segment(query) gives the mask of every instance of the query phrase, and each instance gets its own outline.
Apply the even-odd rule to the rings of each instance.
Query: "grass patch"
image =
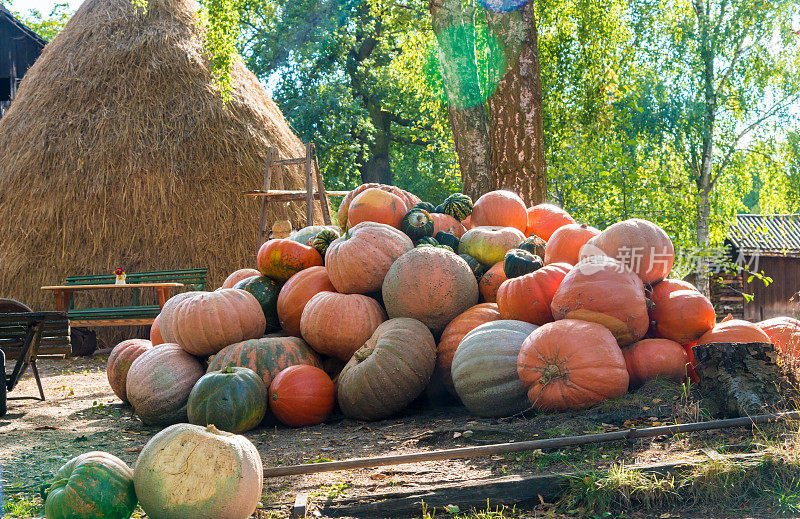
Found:
[[[436,519],[437,517],[451,519],[513,519],[530,516],[519,511],[514,507],[500,506],[493,508],[489,506],[488,501],[486,509],[480,510],[471,510],[463,512],[455,505],[448,505],[440,509],[428,509],[423,500],[421,519]]]
[[[18,493],[6,494],[4,505],[5,512],[8,517],[19,518],[25,518],[36,517],[43,512],[43,508],[32,494]]]

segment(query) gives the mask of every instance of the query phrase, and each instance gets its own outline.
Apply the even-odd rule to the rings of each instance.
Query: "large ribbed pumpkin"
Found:
[[[255,269],[249,268],[244,268],[235,271],[228,276],[225,280],[220,288],[233,288],[238,282],[251,277],[261,275],[259,271]]]
[[[507,251],[518,247],[525,239],[524,234],[516,228],[510,227],[502,227],[474,226],[461,237],[458,250],[458,254],[467,254],[473,257],[483,264],[489,266],[493,265],[503,260]]]
[[[757,323],[757,326],[763,330],[769,337],[771,341],[783,354],[796,359],[800,358],[800,321],[791,317],[783,316],[765,320]]]
[[[523,200],[515,193],[505,190],[497,190],[482,195],[475,203],[470,217],[472,227],[485,226],[513,227],[524,233],[528,223],[527,211]]]
[[[107,363],[107,377],[110,385],[113,391],[123,402],[127,402],[126,383],[128,372],[133,361],[146,351],[153,347],[151,341],[143,339],[130,339],[121,342],[115,346],[109,355]]]
[[[385,276],[394,261],[403,254],[414,248],[412,241],[406,234],[391,226],[370,221],[365,221],[354,226],[329,246],[325,258],[325,263],[331,282],[337,291],[344,294],[366,294],[380,290]]]
[[[484,417],[507,416],[521,412],[530,407],[526,390],[517,374],[517,360],[522,343],[538,326],[526,322],[510,320],[497,320],[479,326],[467,334],[459,345],[453,358],[451,371],[454,388],[458,396],[471,413]]]
[[[316,266],[302,271],[291,277],[283,286],[280,291],[277,302],[277,311],[281,327],[288,334],[300,338],[300,322],[303,310],[308,301],[315,295],[324,291],[334,292],[335,288],[331,282],[326,267]]]
[[[424,324],[414,319],[396,318],[387,321],[380,325],[366,343],[355,352],[340,374],[338,380],[338,402],[343,413],[348,417],[363,420],[377,420],[388,417],[404,408],[421,394],[430,381],[435,366],[436,346],[433,336]]]
[[[307,268],[323,265],[323,259],[319,252],[312,246],[300,243],[291,239],[271,239],[261,245],[257,254],[257,267],[261,274],[279,281],[285,281],[295,274]]]
[[[177,295],[166,302],[160,314],[160,329],[165,341],[178,344],[192,355],[203,356],[214,354],[229,344],[252,338],[262,337],[266,328],[266,319],[258,300],[251,294],[243,290],[235,289],[222,289],[212,292],[189,292]]]
[[[234,433],[244,432],[257,426],[263,418],[267,409],[267,389],[261,377],[249,368],[228,366],[222,370],[209,372],[199,379],[190,393],[187,405],[187,416],[190,423],[203,426],[211,424],[222,430]]]
[[[527,224],[526,235],[529,236],[535,235],[546,241],[550,239],[555,230],[565,225],[576,223],[574,219],[565,211],[561,208],[551,204],[543,203],[531,207],[527,209]]]
[[[404,254],[394,262],[386,276],[382,288],[382,296],[389,318],[410,317],[421,321],[436,334],[441,333],[450,321],[478,302],[478,287],[474,275],[466,262],[457,255],[444,249],[431,247],[423,247],[414,249]]]
[[[648,330],[649,321],[643,285],[636,275],[615,259],[603,255],[582,260],[565,276],[551,302],[551,310],[555,319],[578,319],[600,323],[608,328],[617,339],[620,345],[632,344],[642,338]]]
[[[629,379],[624,357],[614,337],[607,328],[596,323],[572,319],[565,319],[540,326],[523,343],[517,362],[518,373],[523,384],[528,390],[528,398],[534,408],[545,411],[587,408],[604,400],[621,396],[627,392]]]
[[[686,367],[689,361],[685,348],[678,343],[667,339],[646,339],[635,343],[622,350],[625,360],[630,379],[630,387],[635,388],[654,378],[659,377],[678,382],[686,380]]]
[[[501,319],[497,304],[493,303],[481,303],[470,308],[451,321],[444,330],[437,345],[437,370],[441,375],[447,388],[454,391],[451,375],[452,360],[461,341],[469,332],[483,324]]]
[[[70,460],[59,469],[45,490],[45,514],[48,519],[126,519],[130,518],[137,504],[137,498],[135,493],[133,472],[124,461],[106,452],[92,451],[80,455]]]
[[[246,437],[221,431],[212,425],[205,427],[188,424],[177,424],[163,430],[151,438],[139,454],[134,470],[134,480],[135,490],[141,506],[150,519],[247,519],[253,514],[261,498],[263,489],[263,466],[257,449]]]
[[[736,319],[731,319],[717,324],[710,330],[705,333],[698,339],[697,344],[722,343],[742,343],[757,342],[768,343],[772,342],[769,336],[760,328],[756,325],[747,321]]]
[[[598,229],[582,224],[567,224],[555,230],[546,244],[544,260],[545,264],[560,263],[566,263],[574,265],[579,261],[579,254],[582,247],[591,239],[601,233]]]
[[[467,230],[464,225],[453,217],[449,215],[441,213],[429,213],[433,221],[434,225],[433,236],[439,232],[446,232],[452,234],[458,238],[461,238]]]
[[[149,333],[150,341],[153,347],[164,343],[165,342],[161,333],[160,326],[160,314],[155,317],[153,322],[150,327]]]
[[[341,229],[347,229],[347,224],[349,207],[352,200],[361,193],[367,189],[376,188],[398,195],[402,198],[408,208],[410,208],[421,202],[416,195],[395,186],[373,183],[367,183],[357,187],[346,195],[340,204],[337,215],[338,224]]]
[[[267,388],[276,375],[282,370],[294,365],[311,365],[319,368],[321,364],[319,356],[302,339],[295,337],[265,337],[260,339],[254,339],[230,345],[222,350],[209,361],[208,372],[223,370],[228,367],[245,367],[250,369],[260,376]]]
[[[572,269],[571,265],[563,263],[555,263],[541,268],[530,274],[504,281],[497,293],[498,308],[503,319],[522,320],[539,326],[554,320],[551,307],[553,297],[567,273]]]
[[[270,278],[265,276],[258,275],[239,281],[234,288],[246,291],[253,295],[259,303],[264,314],[266,322],[265,334],[281,329],[277,313],[277,300],[280,289],[280,284]]]
[[[319,368],[303,365],[301,366],[292,366],[280,372],[275,378],[270,386],[268,399],[270,408],[274,416],[285,425],[296,427],[315,425],[321,423],[331,414],[335,405],[336,389],[334,384],[326,372]]]
[[[146,351],[133,361],[128,372],[126,383],[127,398],[142,422],[148,425],[166,425],[187,420],[186,408],[189,395],[194,385],[205,372],[199,360],[187,353],[177,344],[167,343]]]
[[[381,223],[400,229],[402,219],[408,211],[409,207],[400,196],[377,188],[369,188],[353,198],[348,209],[348,226],[353,227],[359,223],[368,221]]]
[[[341,294],[333,292],[320,292],[307,303],[301,318],[301,333],[303,337],[314,350],[325,355],[333,356],[345,361],[349,360],[351,356],[373,333],[378,326],[386,320],[386,313],[376,300],[362,294]]]
[[[705,333],[712,329],[715,324],[716,316],[713,305],[703,294],[695,290],[676,290],[663,297],[651,300],[650,316],[655,325],[655,329],[659,337],[672,340],[684,345],[695,342]]]
[[[505,273],[505,262],[502,261],[495,264],[484,273],[478,283],[479,290],[481,297],[484,302],[493,303],[497,303],[497,294],[501,285],[508,279]]]
[[[638,275],[644,284],[653,284],[665,279],[671,270],[674,262],[674,247],[671,240],[664,230],[654,223],[646,220],[634,218],[615,223],[590,240],[581,253],[581,257],[598,254],[598,248],[601,253],[620,261]]]

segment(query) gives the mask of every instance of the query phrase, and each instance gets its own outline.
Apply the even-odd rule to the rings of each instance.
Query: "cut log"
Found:
[[[779,408],[794,408],[793,401],[796,395],[797,380],[792,372],[778,364],[779,353],[772,343],[711,343],[693,346],[697,372],[700,379],[699,385],[700,391],[707,403],[713,404],[720,415],[731,417],[756,415]]]

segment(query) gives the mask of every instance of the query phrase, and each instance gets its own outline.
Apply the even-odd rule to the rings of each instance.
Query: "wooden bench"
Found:
[[[10,299],[0,299],[0,365],[3,375],[2,384],[0,384],[0,417],[6,412],[6,393],[13,390],[30,365],[38,387],[41,400],[45,398],[36,363],[37,358],[50,357],[67,357],[71,352],[69,319],[64,312],[33,312],[26,305]],[[5,359],[17,361],[10,374],[5,374]]]
[[[73,294],[69,292],[66,310],[73,326],[109,326],[142,325],[152,324],[154,319],[159,313],[164,301],[160,301],[160,305],[140,305],[140,288],[132,287],[128,288],[133,292],[133,306],[121,307],[89,308],[75,309],[73,305]],[[126,284],[131,285],[153,283],[180,283],[189,290],[196,291],[205,290],[206,285],[207,269],[192,269],[130,273],[126,274]],[[94,275],[68,276],[64,286],[111,285],[115,284],[115,275]]]

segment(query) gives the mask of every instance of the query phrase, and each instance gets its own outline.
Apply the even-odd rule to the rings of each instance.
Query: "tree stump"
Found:
[[[796,395],[797,380],[793,372],[778,363],[779,353],[772,343],[713,343],[693,346],[696,364],[696,370],[700,379],[699,387],[703,397],[717,406],[720,414],[728,417],[747,416],[759,414],[795,406],[791,404]]]

